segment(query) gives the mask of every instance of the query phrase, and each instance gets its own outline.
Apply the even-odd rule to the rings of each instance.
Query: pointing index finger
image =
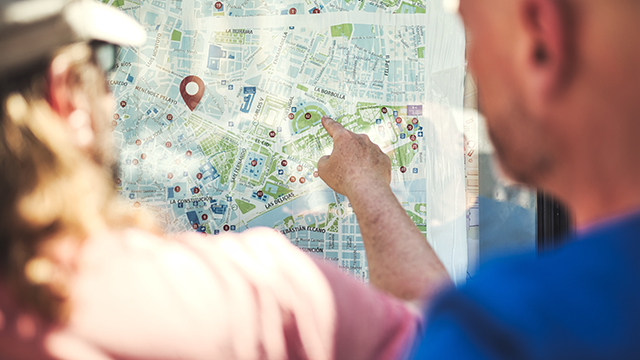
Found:
[[[322,123],[325,128],[329,134],[332,138],[336,135],[335,134],[341,130],[344,130],[344,127],[339,123],[332,119],[328,116],[323,116],[322,119]]]

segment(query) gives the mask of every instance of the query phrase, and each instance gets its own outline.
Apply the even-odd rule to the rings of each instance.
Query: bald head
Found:
[[[468,50],[470,67],[478,81],[481,111],[485,113],[490,133],[504,171],[517,180],[552,192],[569,203],[577,203],[584,195],[595,191],[608,192],[604,197],[611,198],[612,186],[621,191],[625,187],[616,185],[622,180],[640,176],[640,166],[634,152],[640,136],[640,98],[640,39],[636,34],[640,33],[640,0],[461,0],[460,11],[470,36]]]

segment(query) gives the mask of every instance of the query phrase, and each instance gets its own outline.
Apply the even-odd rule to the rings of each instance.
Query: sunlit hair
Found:
[[[98,231],[129,226],[143,226],[147,223],[118,206],[113,176],[114,162],[110,142],[110,125],[103,104],[107,90],[104,74],[96,64],[89,44],[75,44],[62,49],[58,55],[63,55],[71,64],[69,83],[90,98],[97,146],[87,152],[80,150],[70,138],[68,126],[49,106],[47,77],[50,61],[0,80],[0,102],[2,109],[0,128],[0,279],[17,295],[19,303],[51,320],[63,320],[66,314],[65,303],[70,274],[44,250],[49,240],[64,238],[80,242]]]

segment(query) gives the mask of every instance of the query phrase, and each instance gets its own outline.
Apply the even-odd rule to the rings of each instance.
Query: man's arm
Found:
[[[391,163],[389,157],[365,135],[353,133],[345,129],[342,125],[328,117],[323,117],[322,123],[335,142],[332,155],[321,158],[318,163],[319,176],[335,191],[348,197],[359,223],[369,265],[371,283],[383,291],[396,297],[422,306],[444,285],[450,283],[450,279],[444,267],[428,243],[397,200],[389,185],[391,177]]]

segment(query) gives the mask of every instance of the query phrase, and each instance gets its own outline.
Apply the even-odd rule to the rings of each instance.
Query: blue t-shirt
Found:
[[[419,344],[415,359],[580,359],[640,359],[640,212],[591,230],[557,251],[539,258],[512,258],[495,262],[483,269],[462,288],[445,293],[436,300],[428,313],[425,333]]]

